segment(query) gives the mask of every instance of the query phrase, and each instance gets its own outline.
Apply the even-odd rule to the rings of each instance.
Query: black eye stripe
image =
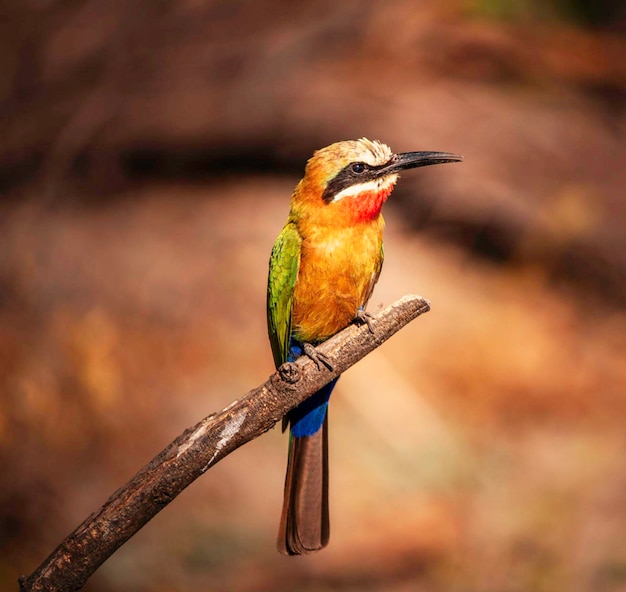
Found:
[[[336,194],[350,186],[377,178],[380,170],[388,166],[389,162],[381,165],[371,165],[361,162],[356,163],[351,163],[345,167],[332,179],[328,183],[322,196],[322,198],[326,203],[330,203]],[[363,168],[362,172],[355,171],[355,167],[360,168],[360,164]]]

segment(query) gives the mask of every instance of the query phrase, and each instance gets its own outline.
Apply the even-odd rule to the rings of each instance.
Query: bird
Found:
[[[402,171],[423,166],[461,161],[462,156],[444,152],[423,151],[395,153],[383,142],[362,138],[356,140],[340,141],[315,151],[306,164],[304,177],[297,184],[291,196],[288,218],[271,251],[267,291],[267,320],[270,343],[276,368],[303,355],[330,365],[314,348],[354,322],[369,324],[371,319],[365,308],[380,274],[383,263],[383,236],[384,222],[381,211]],[[328,544],[330,532],[328,493],[329,479],[328,450],[328,401],[336,382],[336,378],[291,411],[284,417],[283,428],[289,425],[289,451],[284,491],[284,497],[277,542],[278,551],[288,556],[314,553]]]

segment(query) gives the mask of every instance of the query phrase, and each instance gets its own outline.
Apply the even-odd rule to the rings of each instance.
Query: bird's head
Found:
[[[401,171],[412,168],[462,160],[462,156],[440,152],[411,152],[394,154],[388,146],[380,142],[362,138],[358,140],[341,141],[316,151],[306,164],[305,175],[296,188],[292,198],[292,213],[308,217],[313,216],[321,222],[354,224],[376,219],[380,214],[383,204],[393,189]]]

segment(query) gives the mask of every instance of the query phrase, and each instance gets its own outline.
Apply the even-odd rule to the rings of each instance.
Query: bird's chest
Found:
[[[354,318],[359,308],[365,306],[378,275],[382,261],[382,235],[380,225],[369,227],[342,229],[326,233],[320,232],[308,237],[303,241],[298,279],[294,290],[293,313],[293,327],[296,338],[311,342],[322,341],[347,326]]]

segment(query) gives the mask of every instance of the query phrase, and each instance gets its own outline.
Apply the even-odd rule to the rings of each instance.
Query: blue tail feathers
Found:
[[[327,410],[329,398],[338,379],[337,377],[330,382],[299,405],[289,413],[290,429],[293,436],[298,438],[315,434],[322,427]],[[292,339],[290,346],[290,350],[288,360],[293,361],[302,355],[303,351],[302,345]]]

